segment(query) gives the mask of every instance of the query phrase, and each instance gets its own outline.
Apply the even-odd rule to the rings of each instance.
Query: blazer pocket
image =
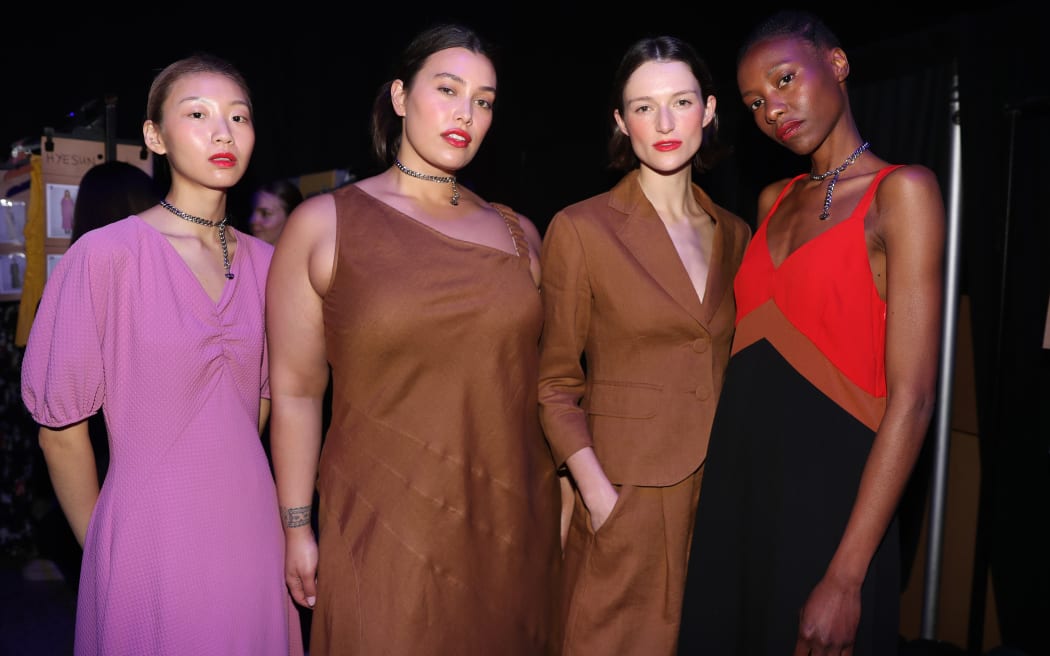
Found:
[[[662,386],[643,383],[599,381],[594,381],[585,402],[586,412],[593,415],[631,419],[649,419],[655,417],[659,397],[662,392]]]

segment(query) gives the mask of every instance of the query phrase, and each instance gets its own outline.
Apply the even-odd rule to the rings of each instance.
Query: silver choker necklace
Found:
[[[450,199],[450,204],[454,206],[458,205],[460,194],[458,190],[455,176],[439,176],[424,174],[410,169],[406,167],[395,157],[395,166],[402,172],[410,176],[423,180],[441,183],[451,183],[452,187],[452,195]]]
[[[857,158],[869,148],[870,142],[865,142],[859,147],[838,167],[821,174],[809,174],[810,180],[819,181],[831,177],[827,187],[823,211],[819,218],[823,221],[829,219],[833,191],[841,173],[853,163],[855,162]]]
[[[222,250],[226,279],[233,279],[235,275],[230,272],[230,264],[228,254],[228,249],[225,232],[229,217],[227,214],[221,221],[213,222],[190,214],[179,209],[162,198],[160,205],[177,216],[185,220],[205,226],[218,228],[218,234]]]

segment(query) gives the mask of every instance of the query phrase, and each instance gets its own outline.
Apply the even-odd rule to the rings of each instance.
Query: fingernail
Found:
[[[309,597],[309,595],[306,599],[309,606],[312,607],[314,606],[316,601],[316,597]]]

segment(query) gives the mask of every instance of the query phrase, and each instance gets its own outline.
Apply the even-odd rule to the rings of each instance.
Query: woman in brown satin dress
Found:
[[[420,33],[404,52],[393,79],[381,88],[372,114],[375,155],[390,168],[373,177],[306,200],[290,215],[274,257],[267,298],[268,337],[273,405],[271,424],[273,457],[286,538],[286,580],[295,600],[314,609],[310,654],[554,654],[554,587],[561,559],[559,536],[559,483],[537,414],[538,344],[543,315],[539,291],[539,233],[532,223],[506,206],[490,203],[456,181],[457,172],[471,162],[491,125],[497,86],[494,64],[479,36],[462,26],[441,25]],[[332,421],[322,445],[322,405],[330,367],[333,387]],[[315,482],[319,494],[317,538],[310,525]]]

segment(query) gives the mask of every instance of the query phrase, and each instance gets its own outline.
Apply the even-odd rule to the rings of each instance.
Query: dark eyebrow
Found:
[[[675,91],[670,94],[672,98],[678,98],[685,95],[694,95],[702,98],[702,94],[700,88],[691,88]],[[644,95],[625,99],[625,103],[628,104],[640,101],[644,101],[653,102],[653,96]]]
[[[447,72],[439,72],[433,76],[435,79],[440,78],[447,78],[463,84],[467,83],[461,77],[455,74]],[[494,93],[497,91],[495,87],[489,86],[481,86],[478,90]]]

